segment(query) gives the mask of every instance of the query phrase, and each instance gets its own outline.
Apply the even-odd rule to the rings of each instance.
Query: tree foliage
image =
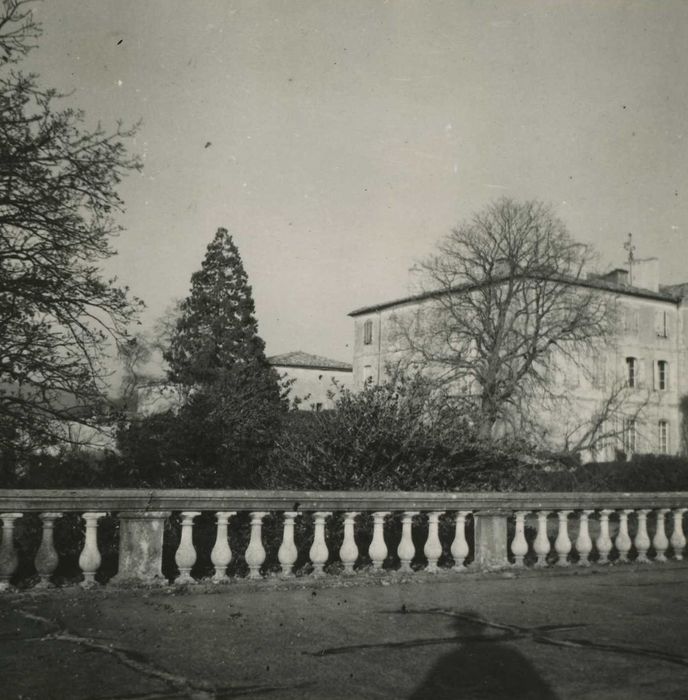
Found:
[[[272,372],[265,358],[263,341],[259,336],[252,294],[238,249],[226,229],[220,228],[208,248],[200,270],[191,275],[191,294],[180,303],[180,313],[165,358],[169,364],[171,381],[187,385],[206,384],[216,381],[230,368],[238,364],[256,364]]]
[[[178,410],[165,415],[135,420],[120,436],[120,446],[132,469],[140,474],[143,482],[152,485],[162,479],[180,486],[239,487],[255,485],[258,473],[274,443],[286,405],[281,392],[278,374],[268,363],[264,353],[264,342],[259,336],[252,293],[238,250],[227,230],[220,228],[208,248],[200,270],[192,275],[190,295],[179,305],[179,314],[164,355],[169,365],[169,379],[180,388],[181,404]],[[145,473],[147,463],[159,464],[159,473]]]
[[[551,386],[554,359],[578,363],[582,350],[606,338],[610,319],[607,303],[597,288],[580,285],[593,255],[591,249],[574,241],[563,224],[548,207],[538,202],[518,203],[509,199],[500,199],[454,230],[439,246],[439,252],[422,263],[429,299],[414,310],[400,312],[395,319],[394,339],[407,364],[429,371],[438,383],[458,388],[474,413],[481,437],[489,438],[497,427],[525,414],[525,409]]]
[[[0,418],[0,448],[9,449],[64,440],[63,422],[69,420],[92,422],[103,406],[106,373],[103,357],[108,345],[121,341],[139,306],[115,280],[103,280],[98,265],[114,253],[109,241],[120,229],[113,218],[124,206],[116,190],[123,176],[141,166],[137,159],[128,155],[124,143],[134,132],[118,124],[113,131],[86,127],[83,112],[64,106],[64,99],[53,90],[40,86],[37,76],[18,73],[13,67],[40,32],[25,2],[5,0],[0,10],[0,44],[6,63],[0,69]]]
[[[336,397],[334,410],[316,413],[293,412],[277,443],[264,478],[264,485],[274,488],[319,489],[462,490],[498,489],[518,482],[518,468],[526,468],[528,445],[517,441],[486,442],[480,439],[467,415],[451,396],[442,393],[420,373],[408,379],[401,375],[379,386],[369,384],[359,393],[341,389]]]

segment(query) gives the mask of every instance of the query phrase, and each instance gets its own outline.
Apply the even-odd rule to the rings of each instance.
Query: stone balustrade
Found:
[[[0,519],[3,528],[0,549],[0,590],[8,590],[14,582],[19,563],[15,539],[15,524],[27,514],[40,517],[42,533],[34,558],[36,587],[48,587],[60,560],[52,537],[55,524],[65,514],[79,513],[83,521],[83,544],[78,561],[85,587],[93,586],[102,560],[98,542],[99,521],[107,514],[115,515],[119,524],[118,571],[109,584],[196,583],[193,573],[198,555],[193,529],[201,513],[214,514],[214,543],[206,543],[214,573],[209,580],[219,583],[228,581],[227,569],[237,555],[244,558],[248,579],[262,579],[269,554],[282,577],[292,577],[298,560],[307,553],[308,565],[301,570],[318,577],[330,574],[353,575],[363,567],[374,573],[395,570],[412,575],[414,571],[459,573],[469,571],[640,563],[658,563],[682,559],[686,543],[682,522],[688,507],[688,493],[520,494],[478,493],[234,491],[137,490],[0,490]],[[176,513],[180,524],[174,559],[178,572],[162,572],[166,520]],[[229,535],[238,514],[249,514],[247,543],[242,552],[232,552]],[[304,513],[312,520],[308,548],[300,553],[295,540],[295,525]],[[265,542],[263,528],[267,514],[280,518],[280,541]],[[360,535],[366,521],[370,543],[363,552]]]

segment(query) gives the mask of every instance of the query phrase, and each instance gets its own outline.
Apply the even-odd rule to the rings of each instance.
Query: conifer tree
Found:
[[[168,363],[170,380],[187,388],[187,396],[177,416],[171,419],[169,437],[165,449],[171,453],[160,457],[173,470],[176,484],[203,487],[245,487],[253,485],[280,429],[283,405],[278,373],[268,364],[264,351],[264,342],[259,336],[252,293],[238,250],[227,230],[220,228],[208,249],[200,270],[192,275],[191,293],[180,305],[180,316],[164,356]]]
[[[171,381],[186,385],[202,385],[218,381],[224,372],[236,364],[257,364],[269,369],[264,352],[264,341],[259,337],[252,294],[238,249],[226,229],[219,228],[213,241],[208,247],[201,269],[192,275],[190,296],[181,303],[178,322],[165,358],[169,364]]]

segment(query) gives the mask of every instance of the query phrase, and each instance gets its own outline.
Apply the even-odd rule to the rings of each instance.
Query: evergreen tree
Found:
[[[269,369],[264,353],[264,341],[259,337],[252,294],[238,249],[226,229],[220,228],[208,249],[200,270],[192,275],[190,296],[181,303],[179,319],[165,358],[170,366],[170,380],[185,385],[209,384],[219,380],[224,372],[236,364],[257,364]]]
[[[259,336],[252,293],[238,250],[227,230],[220,228],[208,249],[200,270],[192,275],[191,293],[181,304],[179,318],[164,356],[169,365],[169,380],[187,388],[187,397],[176,416],[171,415],[149,427],[157,434],[162,426],[166,434],[157,444],[160,452],[156,460],[164,473],[147,475],[145,481],[204,487],[244,487],[253,485],[279,433],[284,405],[277,373],[266,360],[263,341]],[[123,451],[133,463],[145,461],[136,446],[129,443]],[[129,436],[137,443],[135,431],[146,433],[145,426],[134,427]]]

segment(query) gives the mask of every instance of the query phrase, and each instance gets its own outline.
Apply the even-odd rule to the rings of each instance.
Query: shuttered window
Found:
[[[656,388],[660,391],[666,391],[668,388],[669,379],[668,374],[669,371],[668,362],[663,360],[657,361],[657,373],[656,377],[657,381]]]
[[[638,365],[637,358],[631,357],[626,357],[627,379],[627,387],[635,388],[638,384]]]
[[[664,454],[669,453],[669,426],[667,420],[660,420],[658,423],[658,448],[659,453]]]
[[[363,341],[365,345],[372,344],[372,338],[373,324],[372,320],[367,320],[364,324],[364,339]]]

